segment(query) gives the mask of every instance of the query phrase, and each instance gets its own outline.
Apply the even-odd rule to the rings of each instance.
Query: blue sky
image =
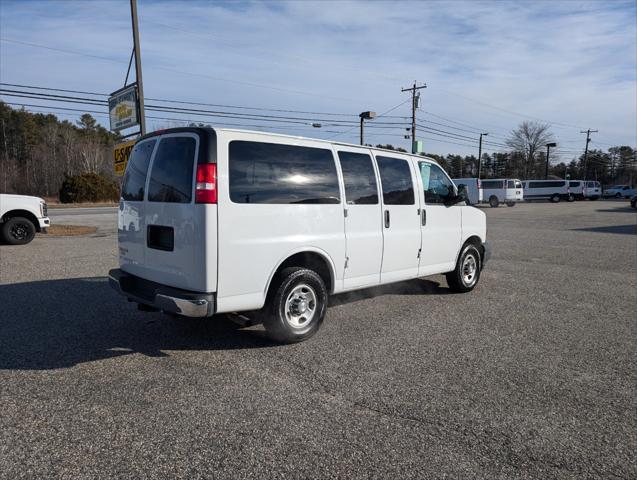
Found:
[[[138,0],[146,97],[253,107],[351,114],[353,121],[362,110],[387,111],[398,105],[384,120],[398,125],[369,125],[367,142],[408,146],[403,137],[410,109],[407,95],[399,90],[416,80],[427,83],[418,115],[420,125],[471,138],[462,139],[422,132],[426,151],[436,153],[477,153],[477,131],[490,132],[489,141],[502,144],[508,132],[524,119],[539,119],[551,123],[564,161],[583,148],[585,136],[578,132],[589,127],[600,131],[593,135],[593,149],[619,144],[637,145],[637,1],[416,2],[352,2],[330,1],[255,2],[161,1]],[[128,1],[0,1],[0,78],[1,82],[110,93],[122,86],[132,43]],[[357,143],[358,128],[330,127],[324,121],[321,129],[295,124],[263,129]],[[181,124],[175,120],[149,120],[151,129]],[[3,96],[6,101],[54,105],[40,100],[22,100]],[[194,119],[186,115],[155,114],[173,118]],[[500,151],[503,147],[487,144],[485,151]],[[200,119],[222,127],[222,119]],[[326,116],[289,114],[314,119]],[[253,125],[254,121],[225,120]],[[107,118],[97,117],[106,126]]]

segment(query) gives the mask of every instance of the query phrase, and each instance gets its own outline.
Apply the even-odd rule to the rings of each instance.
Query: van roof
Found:
[[[439,163],[434,159],[428,156],[393,150],[355,144],[301,136],[278,133],[230,128],[221,128],[192,126],[194,127],[179,127],[157,130],[146,134],[138,139],[138,142],[145,139],[160,135],[172,133],[185,132],[199,132],[203,131],[226,132],[236,132],[275,137],[302,140],[309,140],[322,143],[352,147],[364,148],[376,151],[393,154],[399,153],[422,158],[437,164]]]

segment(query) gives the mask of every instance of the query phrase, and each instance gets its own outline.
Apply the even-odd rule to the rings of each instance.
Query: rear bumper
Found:
[[[492,253],[492,249],[491,245],[488,241],[484,241],[483,244],[484,252],[482,262],[482,268],[485,268],[484,267],[491,257]]]
[[[130,300],[152,307],[158,310],[190,317],[205,317],[212,316],[215,312],[216,295],[212,293],[198,293],[167,286],[138,277],[125,272],[120,269],[109,270],[109,283],[112,288]]]

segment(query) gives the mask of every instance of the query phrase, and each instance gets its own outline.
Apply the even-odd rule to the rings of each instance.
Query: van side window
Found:
[[[454,192],[453,184],[445,174],[441,168],[437,165],[424,162],[418,162],[423,185],[425,199],[425,203],[430,204],[443,204]]]
[[[481,188],[484,189],[499,189],[504,188],[504,182],[501,180],[481,180]],[[509,187],[512,188],[514,187]]]
[[[578,181],[570,181],[569,183],[569,187],[578,187],[580,186],[580,182]]]
[[[409,164],[406,160],[390,157],[378,156],[376,158],[378,165],[382,186],[383,194],[383,200],[386,205],[411,205],[415,204],[415,197],[411,172]]]
[[[196,142],[194,137],[178,136],[163,138],[160,142],[153,162],[149,185],[148,201],[172,203],[190,203],[192,197],[193,181],[193,173],[195,158]]]
[[[286,204],[340,204],[340,192],[335,162],[331,150],[292,145],[245,141],[231,141],[229,147],[229,184],[231,201],[235,203]]]
[[[528,182],[528,188],[556,188],[563,187],[567,184],[566,183],[565,181],[532,181]]]
[[[123,181],[121,195],[122,199],[130,201],[143,201],[144,197],[144,191],[149,162],[157,140],[149,140],[137,144],[131,153]]]
[[[378,196],[376,178],[371,158],[370,156],[362,153],[345,152],[339,151],[338,154],[343,175],[345,190],[346,204],[378,204]]]

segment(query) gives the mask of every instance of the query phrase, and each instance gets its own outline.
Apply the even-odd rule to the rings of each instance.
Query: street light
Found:
[[[545,175],[545,179],[548,179],[549,165],[549,158],[550,148],[555,147],[556,147],[556,142],[546,143],[547,151],[546,160]]]
[[[364,146],[364,120],[366,119],[370,120],[375,118],[376,116],[376,112],[370,111],[366,111],[359,114],[360,120],[360,144]]]
[[[478,179],[480,179],[481,173],[481,163],[482,143],[482,137],[488,135],[488,133],[481,133],[480,136],[479,143],[479,147],[478,166]]]

